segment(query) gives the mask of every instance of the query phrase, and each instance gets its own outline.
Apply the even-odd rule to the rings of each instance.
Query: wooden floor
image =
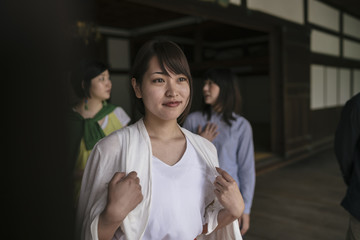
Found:
[[[243,238],[246,240],[339,240],[344,239],[347,228],[348,220],[348,214],[339,204],[342,199],[346,189],[340,173],[339,166],[331,149],[312,157],[257,176],[255,192],[251,216],[251,226],[249,231]]]

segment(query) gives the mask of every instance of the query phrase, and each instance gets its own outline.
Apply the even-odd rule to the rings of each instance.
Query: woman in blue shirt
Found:
[[[255,175],[254,152],[252,129],[250,123],[243,117],[235,113],[238,96],[235,85],[234,74],[228,69],[210,69],[205,73],[203,89],[204,105],[202,111],[193,112],[186,118],[183,127],[212,141],[217,149],[220,167],[229,173],[236,181],[242,194],[245,204],[245,209],[241,218],[239,218],[239,224],[242,235],[246,233],[250,225],[250,213],[255,185]]]

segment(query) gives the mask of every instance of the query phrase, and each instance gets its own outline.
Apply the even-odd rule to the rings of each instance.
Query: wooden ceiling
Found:
[[[173,20],[183,17],[185,16],[179,13],[166,11],[156,8],[145,6],[145,5],[118,0],[97,0],[96,13],[97,19],[100,25],[117,28],[129,30],[136,28],[140,28],[147,25],[151,25]]]
[[[164,23],[177,21],[180,19],[188,18],[188,15],[173,11],[171,11],[149,6],[152,4],[147,1],[133,0],[95,0],[95,14],[99,25],[126,30],[131,30]],[[319,0],[325,3],[359,17],[360,15],[360,0]],[[219,33],[218,35],[229,30],[236,30],[229,27],[211,22],[206,24],[208,26],[213,24],[214,30],[212,33]],[[257,35],[256,32],[237,27],[236,31],[241,37],[241,32],[246,36],[254,34]],[[207,21],[200,18],[200,22]],[[190,1],[184,1],[185,4]]]
[[[177,42],[183,49],[192,65],[193,72],[202,70],[209,65],[219,65],[219,60],[221,57],[221,65],[230,67],[236,65],[251,66],[250,71],[254,72],[259,68],[258,72],[266,72],[268,67],[268,43],[269,37],[268,33],[258,31],[207,19],[203,17],[195,16],[149,6],[131,1],[119,0],[96,0],[95,14],[97,23],[100,27],[113,29],[115,35],[126,37],[131,39],[131,47],[137,49],[142,43],[150,38],[164,38]],[[200,64],[197,58],[199,56],[196,49],[200,42],[203,51]],[[252,48],[251,45],[257,45]],[[244,60],[245,55],[248,57]]]
[[[237,39],[251,38],[264,35],[264,33],[256,31],[209,20],[176,12],[170,11],[122,0],[96,0],[96,18],[99,25],[120,30],[128,34],[129,37],[139,37],[152,34],[170,36],[187,40],[194,39],[195,35],[201,32],[203,39],[210,42],[223,41],[227,41]]]
[[[181,44],[189,45],[187,55],[196,63],[196,52],[193,47],[196,43],[205,46],[222,51],[228,47],[240,46],[246,52],[244,56],[255,57],[258,62],[257,56],[266,56],[257,64],[252,63],[253,59],[249,60],[251,66],[258,65],[262,66],[267,64],[269,37],[268,33],[224,23],[218,18],[213,18],[218,21],[211,20],[212,16],[203,17],[183,13],[188,12],[196,13],[197,9],[191,9],[191,11],[184,11],[180,12],[163,8],[159,2],[164,2],[164,0],[158,2],[154,0],[95,0],[95,15],[96,23],[101,27],[113,29],[116,34],[132,39],[133,46],[139,45],[143,40],[156,37],[159,38],[163,37]],[[319,0],[325,3],[359,17],[359,1],[346,0],[342,1],[334,0]],[[252,44],[258,45],[253,48],[248,46]],[[184,0],[184,5],[190,1],[191,0]],[[214,14],[214,9],[212,9],[211,14]],[[158,4],[158,8],[153,6]]]

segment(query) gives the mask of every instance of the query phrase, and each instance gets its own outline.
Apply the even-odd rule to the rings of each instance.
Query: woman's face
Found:
[[[220,91],[220,87],[210,79],[208,79],[204,81],[203,90],[203,94],[205,103],[210,105],[213,106],[216,104]]]
[[[89,91],[90,93],[90,97],[93,99],[98,99],[102,101],[103,101],[110,98],[111,91],[112,85],[110,78],[110,76],[108,70],[106,70],[91,80],[91,83]]]
[[[141,87],[137,86],[135,79],[132,79],[132,83],[137,97],[142,98],[145,108],[145,118],[152,117],[162,120],[176,120],[183,112],[188,104],[190,95],[190,90],[189,81],[184,74],[174,74],[169,71],[168,70],[169,76],[162,72],[157,56],[155,56],[150,60],[148,69],[144,74]]]

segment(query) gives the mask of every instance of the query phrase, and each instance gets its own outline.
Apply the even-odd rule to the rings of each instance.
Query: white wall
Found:
[[[338,83],[338,69],[334,67],[326,67],[326,75],[324,80],[325,84],[325,107],[336,107],[338,104],[337,81]]]
[[[309,0],[308,3],[308,21],[314,24],[330,29],[335,31],[339,31],[339,22],[340,14],[339,10],[338,10],[318,1],[313,0]]]
[[[360,38],[360,19],[355,18],[348,14],[344,14],[343,19],[343,25],[344,23],[343,30],[345,34],[358,38],[359,40]]]
[[[131,91],[130,87],[130,83],[129,76],[124,74],[111,74],[112,86],[111,99],[111,103],[112,103],[119,106],[123,108],[128,115],[132,114],[131,113],[131,107],[130,103],[131,101],[129,88]]]
[[[230,0],[229,3],[235,5],[240,6],[241,4],[241,0]]]
[[[127,39],[113,38],[109,38],[107,39],[108,61],[112,69],[117,69],[121,70],[125,69],[129,69],[130,65],[129,60],[130,62],[129,47],[129,42]]]
[[[107,38],[108,62],[112,70],[117,70],[128,71],[130,67],[130,63],[129,42],[127,39],[115,38]],[[131,112],[130,95],[129,89],[130,83],[129,75],[125,74],[115,74],[110,71],[112,83],[111,103],[112,103],[121,107],[126,111],[129,116]]]
[[[324,97],[324,66],[320,65],[311,65],[310,74],[311,72],[310,81],[310,108],[313,110],[324,108],[325,104]]]
[[[311,30],[310,45],[311,51],[313,52],[330,55],[335,56],[340,56],[340,40],[337,36],[319,31],[317,30]]]
[[[360,43],[354,41],[348,40],[345,39],[343,42],[343,54],[345,58],[355,59],[356,60],[360,60]]]
[[[247,6],[249,9],[261,11],[290,21],[301,24],[304,24],[304,9],[303,0],[249,0],[247,2]]]
[[[318,110],[333,107],[341,106],[354,95],[360,92],[360,69],[339,68],[330,66],[312,64],[310,68],[311,75],[310,78],[310,110]]]

